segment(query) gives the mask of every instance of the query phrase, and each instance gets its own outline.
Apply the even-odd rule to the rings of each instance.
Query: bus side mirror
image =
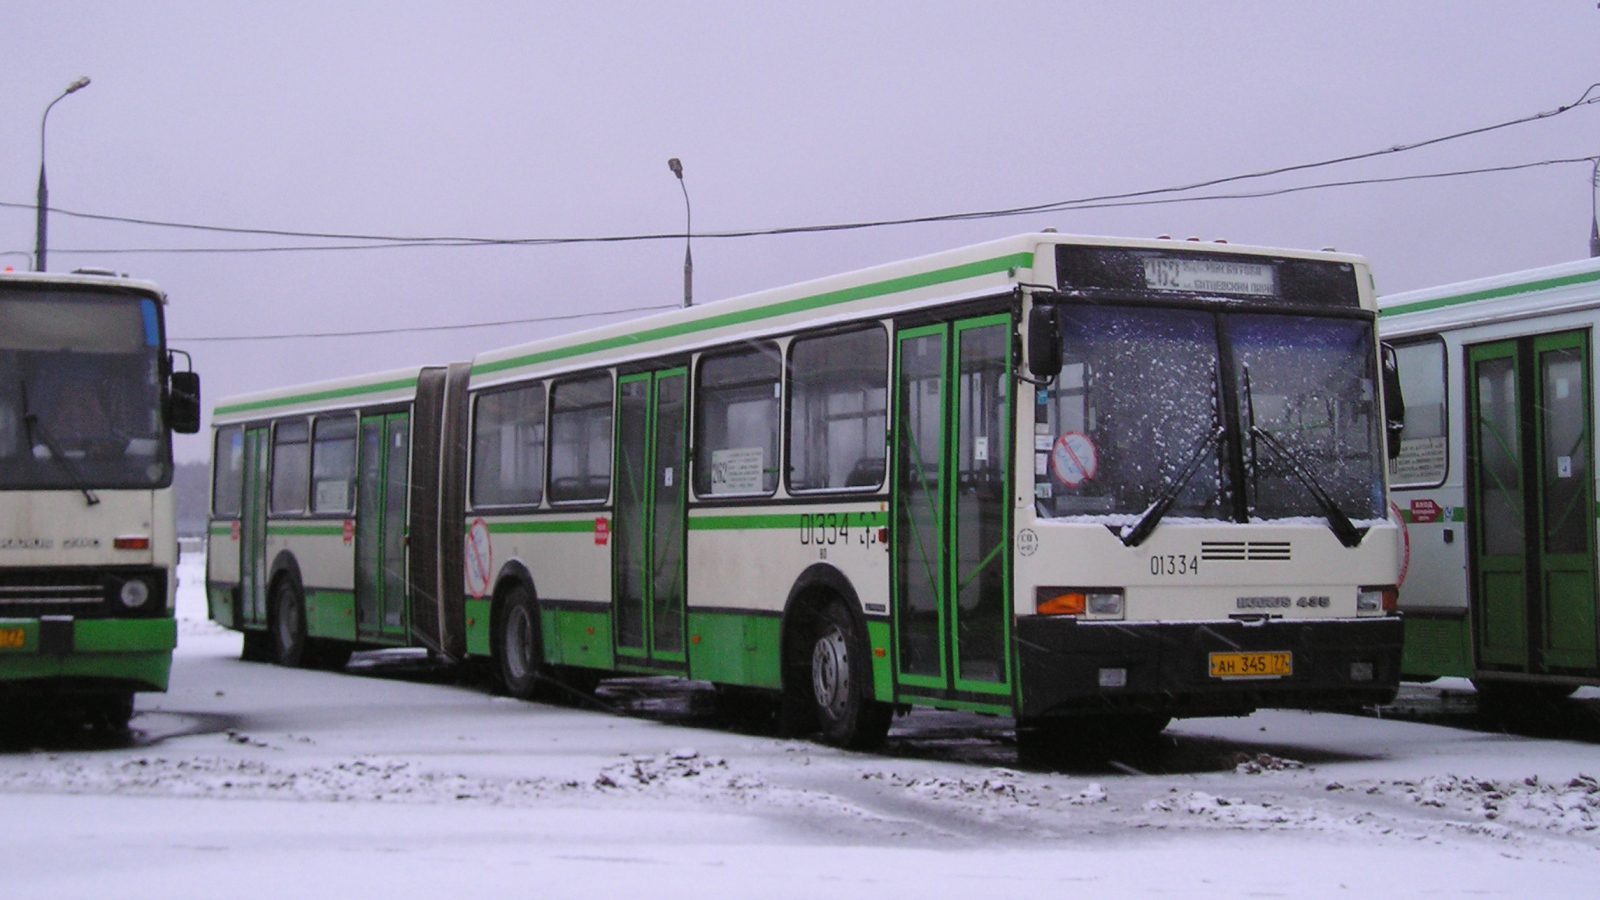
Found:
[[[1400,456],[1402,435],[1405,425],[1405,406],[1398,368],[1397,354],[1394,347],[1384,343],[1381,347],[1382,355],[1382,384],[1388,458],[1392,460]]]
[[[171,372],[169,379],[167,421],[175,433],[189,434],[197,433],[200,427],[201,407],[200,379],[198,373],[191,371]]]
[[[1061,340],[1056,307],[1052,305],[1034,305],[1030,311],[1027,347],[1028,367],[1031,374],[1037,378],[1047,381],[1056,377],[1062,368]]]

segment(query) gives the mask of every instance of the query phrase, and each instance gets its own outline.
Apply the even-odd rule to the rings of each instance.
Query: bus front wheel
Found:
[[[842,603],[834,599],[818,615],[811,659],[812,695],[821,736],[826,743],[852,749],[870,749],[882,743],[891,724],[893,707],[872,699],[872,673],[867,642]]]

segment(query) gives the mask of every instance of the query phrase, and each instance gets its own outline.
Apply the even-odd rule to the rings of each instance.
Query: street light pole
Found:
[[[46,271],[48,194],[46,180],[45,157],[45,145],[46,125],[50,111],[61,99],[90,85],[90,79],[86,76],[73,82],[56,98],[47,106],[41,119],[40,155],[41,161],[36,204],[36,245],[34,257],[34,270],[40,272]]]
[[[670,169],[680,182],[680,187],[684,192],[686,211],[686,229],[685,233],[686,243],[684,271],[684,307],[692,307],[692,279],[693,269],[690,242],[692,233],[692,217],[689,199],[683,177],[683,170],[681,162],[678,158],[670,158],[668,164]]]

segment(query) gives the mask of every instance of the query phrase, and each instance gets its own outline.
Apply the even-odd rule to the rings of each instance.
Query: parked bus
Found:
[[[86,717],[105,727],[123,729],[132,715],[134,692],[166,690],[176,633],[173,615],[177,545],[172,480],[171,432],[194,433],[199,427],[199,382],[193,371],[176,372],[164,338],[164,293],[151,283],[99,274],[0,273],[0,702]]]
[[[1600,258],[1387,296],[1381,302],[1381,331],[1396,353],[1405,403],[1405,428],[1390,477],[1408,526],[1410,562],[1401,597],[1407,631],[1402,669],[1407,678],[1472,677],[1481,694],[1514,700],[1565,695],[1584,684],[1600,684],[1597,640],[1593,329],[1600,320]]]
[[[1173,716],[1242,714],[1261,706],[1351,706],[1387,701],[1398,687],[1402,626],[1394,614],[1401,532],[1387,512],[1382,394],[1371,277],[1360,257],[1168,241],[1124,241],[1030,234],[498,351],[458,364],[236,397],[216,407],[216,469],[209,580],[214,618],[246,632],[245,654],[296,664],[319,644],[336,660],[351,646],[426,646],[450,658],[491,660],[508,692],[527,697],[544,681],[586,690],[603,674],[682,675],[780,700],[786,724],[849,747],[881,740],[895,711],[918,705],[1015,716],[1030,734],[1058,721],[1157,732]]]

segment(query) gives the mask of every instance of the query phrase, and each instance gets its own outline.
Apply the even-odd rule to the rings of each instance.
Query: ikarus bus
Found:
[[[1172,717],[1246,713],[1261,706],[1350,707],[1388,700],[1398,684],[1402,626],[1394,611],[1401,542],[1385,498],[1386,427],[1370,273],[1358,256],[1182,242],[1039,235],[1020,236],[479,355],[470,362],[260,393],[218,406],[211,578],[214,616],[247,632],[246,652],[304,662],[302,647],[410,644],[492,664],[509,693],[530,697],[542,683],[583,691],[608,674],[672,675],[712,682],[730,694],[773,699],[788,726],[849,747],[879,742],[897,710],[926,706],[1015,716],[1030,735],[1054,725],[1156,732]],[[410,541],[390,545],[405,522]]]
[[[1391,464],[1395,498],[1409,525],[1409,566],[1401,595],[1407,630],[1403,670],[1406,678],[1471,677],[1482,694],[1515,702],[1568,695],[1580,685],[1600,684],[1600,642],[1597,638],[1594,328],[1600,319],[1600,259],[1590,259],[1384,297],[1380,304],[1383,337],[1395,347],[1406,406],[1400,456]]]
[[[132,714],[134,692],[166,690],[176,633],[173,615],[177,553],[170,434],[199,430],[199,382],[193,371],[176,371],[164,337],[164,293],[150,282],[87,274],[0,273],[0,701],[87,717],[104,726],[123,728]]]

